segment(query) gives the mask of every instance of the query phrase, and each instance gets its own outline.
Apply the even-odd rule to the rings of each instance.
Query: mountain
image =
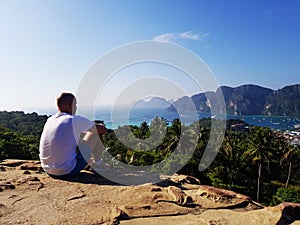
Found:
[[[257,115],[262,114],[266,104],[266,98],[272,95],[273,91],[270,89],[262,87],[255,85],[243,85],[238,87],[231,89],[232,90],[231,94],[228,90],[228,92],[224,91],[223,93],[225,101],[227,112],[228,114],[241,115]],[[223,88],[221,87],[221,91],[223,91]]]
[[[295,116],[299,116],[300,114],[300,84],[296,84],[298,85],[290,85],[276,91],[274,91],[273,95],[269,96],[266,103],[266,107],[264,111],[264,114],[271,115]]]
[[[165,108],[170,107],[171,103],[166,100],[163,98],[158,97],[154,97],[147,101],[146,101],[142,99],[139,100],[134,103],[133,102],[134,108],[160,108],[164,109]]]
[[[220,96],[223,95],[227,113],[233,115],[262,115],[285,116],[300,116],[300,85],[298,84],[287,86],[278,90],[274,90],[256,85],[251,84],[247,84],[232,88],[234,87],[223,86],[219,87],[215,92],[211,92],[211,91],[194,95],[190,97],[186,96],[180,98],[176,101],[172,103],[172,106],[168,107],[166,111],[173,111],[177,109],[183,110],[188,112],[192,109],[188,103],[189,100],[192,100],[196,107],[197,111],[202,112],[210,112],[212,106],[218,106],[214,108],[220,113],[222,109],[220,102]]]

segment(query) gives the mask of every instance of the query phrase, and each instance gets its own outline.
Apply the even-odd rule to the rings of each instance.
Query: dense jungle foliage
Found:
[[[122,163],[137,166],[152,166],[153,171],[159,171],[167,174],[173,171],[174,166],[180,165],[180,173],[191,175],[200,179],[203,184],[212,185],[218,187],[235,191],[249,196],[253,199],[266,205],[275,205],[283,201],[300,202],[300,169],[300,150],[299,146],[291,145],[285,140],[277,136],[271,129],[264,127],[249,127],[245,125],[246,129],[233,130],[231,125],[244,123],[239,120],[227,120],[225,136],[219,135],[214,136],[223,140],[220,149],[212,149],[217,140],[213,140],[211,150],[217,153],[216,157],[208,168],[200,172],[198,168],[207,146],[209,139],[213,132],[220,132],[211,128],[212,119],[202,119],[198,122],[188,125],[181,124],[179,118],[169,122],[162,118],[156,117],[149,125],[145,121],[138,126],[123,126],[108,132],[104,138],[104,144],[107,149],[103,157],[113,156],[112,164],[116,167],[122,167]],[[38,159],[38,148],[40,135],[47,116],[40,116],[35,113],[27,114],[20,112],[0,112],[0,160],[8,158],[31,159]]]
[[[35,113],[25,114],[24,112],[20,111],[9,112],[5,111],[1,111],[0,114],[0,160],[8,158],[31,159],[38,159],[39,140],[43,127],[43,126],[47,119],[47,116],[42,116]]]

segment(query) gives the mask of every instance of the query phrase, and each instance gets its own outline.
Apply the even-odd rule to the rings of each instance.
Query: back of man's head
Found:
[[[75,96],[71,93],[64,92],[58,96],[57,99],[57,106],[59,110],[59,111],[68,113],[72,113],[73,109],[73,105],[77,102],[73,102],[76,101]]]

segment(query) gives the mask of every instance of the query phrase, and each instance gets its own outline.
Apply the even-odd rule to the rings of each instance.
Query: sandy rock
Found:
[[[193,202],[191,197],[189,196],[183,191],[179,188],[174,186],[169,186],[167,189],[167,191],[171,196],[172,197],[174,202],[179,205],[184,206],[185,206]]]
[[[247,196],[231,191],[218,188],[204,185],[202,185],[198,188],[196,196],[197,197],[193,200],[196,202],[201,202],[203,207],[208,208],[235,208],[250,207],[250,206],[254,209],[259,209],[264,208],[263,206],[253,201]],[[203,199],[204,197],[206,200],[205,202]]]
[[[5,189],[15,189],[15,185],[11,184],[11,182],[9,181],[1,181],[0,184],[0,191],[3,191]]]
[[[199,185],[201,184],[200,180],[196,178],[191,176],[178,174],[174,174],[173,176],[169,177],[169,181],[170,180],[176,183],[181,184],[188,184]]]
[[[3,167],[16,167],[29,162],[26,160],[12,159],[9,159],[5,160],[0,160],[0,165]]]
[[[25,175],[30,175],[32,173],[30,171],[26,170],[22,173]]]
[[[276,225],[287,225],[292,223],[297,220],[300,220],[300,204],[294,203],[289,203],[285,202],[283,203],[282,203],[276,207],[275,208],[275,212],[277,208],[277,210],[279,210],[282,215],[280,219],[277,223]]]
[[[23,170],[29,170],[38,171],[42,171],[42,168],[39,162],[27,162],[29,163],[24,163],[20,165],[20,169]]]
[[[25,174],[20,165],[32,165],[33,161],[1,161],[0,165],[7,169],[1,172],[0,187],[2,191],[0,195],[0,224],[85,224],[103,224],[107,225],[124,224],[150,225],[155,224],[161,224],[168,225],[172,224],[237,225],[245,224],[250,225],[268,225],[273,224],[284,225],[300,219],[299,204],[284,203],[274,207],[264,207],[254,202],[248,197],[234,192],[202,185],[198,179],[189,176],[177,175],[166,178],[157,184],[149,183],[133,186],[120,185],[89,171],[84,171],[76,178],[67,181],[54,179],[42,172],[35,174]],[[135,175],[122,173],[117,175],[133,180]],[[298,221],[292,224],[299,225]]]

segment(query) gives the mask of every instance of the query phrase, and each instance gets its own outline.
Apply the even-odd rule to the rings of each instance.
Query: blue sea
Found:
[[[90,118],[92,120],[103,120],[107,127],[111,129],[115,129],[119,126],[126,125],[139,125],[143,122],[147,122],[149,124],[156,116],[165,118],[170,124],[175,118],[180,118],[184,123],[188,124],[193,122],[195,117],[191,117],[190,115],[186,114],[182,114],[180,115],[176,112],[169,112],[162,108],[142,108],[127,110],[123,108],[113,110],[110,108],[96,108],[98,109],[90,110],[85,109],[81,110],[78,110],[77,114]],[[295,125],[300,125],[300,118],[290,117],[269,116],[261,115],[241,116],[227,115],[225,119],[240,119],[244,121],[250,125],[269,127],[275,130],[293,130]],[[199,119],[211,117],[210,113],[198,113],[198,117]],[[56,112],[52,110],[43,114],[50,115]],[[224,119],[224,115],[222,118]]]
[[[245,120],[244,121],[250,125],[260,126],[265,127],[270,127],[271,129],[278,130],[293,130],[295,129],[295,125],[300,125],[300,118],[281,116],[266,116],[262,115],[244,116],[235,116],[227,115],[228,120],[229,119],[234,118]]]

